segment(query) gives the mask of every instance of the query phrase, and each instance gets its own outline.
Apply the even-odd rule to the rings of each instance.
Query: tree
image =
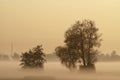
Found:
[[[100,40],[101,34],[98,34],[98,28],[96,28],[94,22],[90,20],[83,20],[82,22],[78,21],[70,28],[66,31],[65,36],[65,42],[67,45],[68,46],[73,48],[77,50],[81,56],[82,61],[84,66],[90,65],[94,63],[96,60],[96,55],[98,52],[96,48],[96,47],[100,47],[100,43],[102,40],[101,38]]]
[[[111,57],[113,57],[117,56],[117,52],[115,50],[111,52]]]
[[[10,60],[9,56],[5,54],[3,56],[2,54],[2,59],[5,60]]]
[[[71,70],[75,68],[76,68],[76,64],[79,58],[79,53],[78,55],[75,49],[71,49],[67,47],[64,47],[60,46],[55,49],[56,53],[56,54],[59,58],[60,59],[62,64],[63,64],[68,68]]]
[[[13,60],[19,60],[20,56],[18,53],[15,53],[11,56]]]
[[[75,61],[82,62],[83,64],[83,66],[89,66],[94,64],[94,62],[98,59],[96,59],[98,52],[97,48],[98,49],[100,47],[102,39],[100,39],[101,35],[101,34],[98,33],[98,29],[99,31],[98,27],[97,29],[94,22],[90,20],[82,20],[84,21],[79,22],[81,21],[78,21],[71,27],[66,31],[65,36],[65,41],[64,41],[66,45],[69,50],[69,52],[65,54],[70,54],[70,52],[74,54],[72,55],[71,55],[68,56],[67,59],[72,59],[70,58],[74,56],[73,55],[75,56],[76,56],[80,57],[76,59],[75,57],[73,60],[75,59]],[[63,57],[67,56],[62,54],[67,51],[63,50],[62,52],[58,51],[60,55],[61,54],[63,56],[61,57],[62,56],[57,55],[59,57],[62,59],[62,58]],[[73,49],[75,53],[72,52]],[[68,61],[68,62],[72,63],[69,61]],[[80,60],[82,61],[79,61]]]
[[[76,49],[81,56],[80,56],[82,60],[84,66],[90,65],[94,63],[96,60],[96,54],[98,53],[97,48],[95,51],[95,47],[100,47],[100,43],[102,40],[101,38],[100,40],[101,34],[98,34],[98,28],[96,28],[94,22],[90,20],[83,20],[82,22],[78,21],[69,29],[66,31],[65,36],[65,42],[67,45],[68,46]]]
[[[45,57],[45,53],[43,51],[42,45],[38,45],[38,46],[32,49],[32,51],[30,48],[29,52],[26,52],[22,53],[21,58],[21,64],[19,65],[22,65],[22,68],[43,68],[44,66],[44,62],[46,61]]]

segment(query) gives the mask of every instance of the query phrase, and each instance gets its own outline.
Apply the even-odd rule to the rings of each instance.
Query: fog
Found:
[[[40,80],[120,80],[120,62],[100,62],[96,63],[96,72],[94,73],[83,73],[77,70],[73,71],[70,71],[64,66],[60,64],[62,63],[58,62],[49,62],[45,63],[44,70],[22,70],[20,66],[19,67],[20,62],[16,61],[0,61],[0,80],[37,80],[35,79]]]

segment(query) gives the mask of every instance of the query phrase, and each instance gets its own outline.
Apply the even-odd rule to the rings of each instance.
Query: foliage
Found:
[[[55,49],[56,53],[56,54],[60,59],[62,64],[63,64],[68,68],[72,70],[72,69],[76,68],[76,64],[79,58],[79,53],[78,55],[75,49],[71,49],[67,47],[62,47],[60,46]]]
[[[21,64],[19,65],[22,65],[22,68],[43,68],[44,62],[46,61],[45,57],[45,53],[41,50],[43,50],[42,45],[39,45],[31,50],[28,51],[30,52],[26,52],[22,53],[21,60]]]
[[[100,40],[101,34],[98,34],[98,28],[96,28],[94,22],[90,20],[83,20],[82,22],[78,21],[70,28],[66,31],[65,38],[65,42],[67,45],[68,46],[77,50],[78,51],[80,52],[78,54],[82,55],[81,56],[82,61],[84,65],[84,66],[92,64],[96,61],[96,55],[98,52],[96,48],[96,47],[100,47],[100,43],[102,40],[101,38]]]
[[[71,63],[72,59],[75,66],[76,62],[82,62],[84,66],[88,66],[94,64],[95,61],[97,60],[96,57],[98,53],[97,47],[98,48],[99,48],[101,44],[100,44],[102,40],[101,38],[100,40],[101,34],[98,33],[98,28],[96,28],[95,23],[93,21],[89,20],[83,20],[82,22],[78,21],[71,27],[66,31],[65,36],[65,41],[64,41],[67,47],[60,47],[56,48],[59,50],[56,50],[56,54],[60,59],[62,63],[67,63],[72,64],[72,61]],[[71,60],[69,60],[70,58]],[[71,54],[73,55],[70,55]]]

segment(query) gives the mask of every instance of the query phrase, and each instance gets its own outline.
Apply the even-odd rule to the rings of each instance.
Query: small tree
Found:
[[[19,65],[22,65],[22,68],[43,68],[44,66],[44,62],[46,61],[45,57],[45,53],[41,50],[43,50],[42,45],[38,45],[38,46],[34,48],[31,50],[29,50],[29,52],[22,53],[21,58],[21,64]]]
[[[19,60],[20,56],[18,53],[15,53],[10,57],[14,60]]]
[[[68,47],[62,47],[60,46],[55,49],[56,53],[56,54],[59,58],[61,61],[61,63],[71,70],[75,68],[76,68],[76,64],[79,58],[79,53],[78,55],[75,49],[71,49]]]

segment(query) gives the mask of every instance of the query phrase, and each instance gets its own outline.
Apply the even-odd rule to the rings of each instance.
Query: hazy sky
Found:
[[[119,54],[120,52],[120,0],[0,0],[0,52],[2,53],[6,53],[10,54],[11,48],[10,50],[11,42],[13,42],[14,48],[14,52],[23,52],[37,45],[38,44],[43,44],[44,51],[47,53],[51,53],[54,52],[55,47],[60,46],[58,45],[63,45],[65,31],[77,20],[90,19],[95,21],[97,26],[100,30],[99,32],[103,34],[102,39],[103,37],[103,40],[101,48],[100,47],[101,52],[107,53],[113,51],[111,50],[116,50]]]

